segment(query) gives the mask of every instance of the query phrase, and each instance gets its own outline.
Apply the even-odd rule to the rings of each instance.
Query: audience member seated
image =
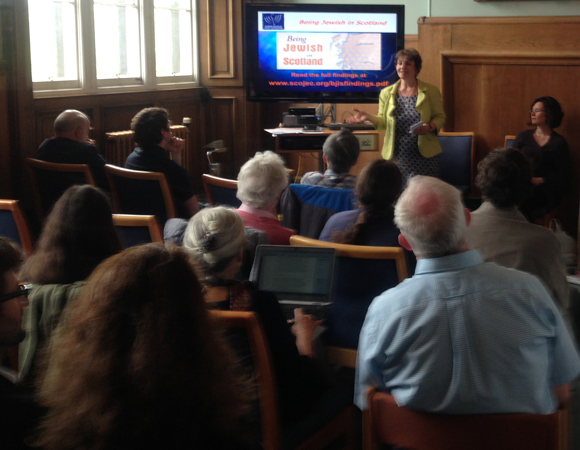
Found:
[[[95,146],[95,142],[89,138],[90,128],[90,121],[88,117],[80,111],[74,110],[65,110],[56,119],[54,123],[54,128],[55,136],[45,140],[40,146],[36,154],[36,158],[43,161],[54,163],[77,164],[84,164],[88,165],[97,186],[108,192],[110,190],[104,168],[106,162]]]
[[[241,216],[245,226],[254,228],[266,232],[271,245],[289,245],[289,237],[297,233],[293,230],[281,226],[276,214],[276,209],[282,192],[288,185],[288,178],[282,158],[278,155],[270,151],[259,152],[242,166],[238,175],[238,185],[237,198],[243,203],[236,212]]]
[[[324,174],[317,172],[309,172],[303,175],[301,179],[301,184],[312,185],[333,188],[343,188],[350,189],[354,188],[357,177],[348,173],[356,163],[360,153],[360,143],[354,134],[349,129],[341,129],[340,132],[332,134],[325,140],[323,147],[323,159],[328,168]]]
[[[82,281],[86,279],[100,262],[121,250],[121,245],[113,225],[110,202],[101,190],[88,185],[69,187],[57,202],[47,219],[34,252],[23,265],[20,274],[21,279],[35,284],[29,296],[30,306],[25,309],[23,322],[28,335],[20,346],[19,356],[20,376],[26,382],[32,381],[36,371],[36,353],[48,337],[58,322],[62,310],[71,299],[75,297],[82,285]]]
[[[568,397],[568,384],[580,374],[580,361],[577,350],[559,311],[541,282],[532,275],[484,261],[476,250],[468,250],[465,239],[471,213],[463,207],[459,191],[438,179],[422,176],[412,177],[395,208],[395,223],[401,231],[400,244],[414,252],[418,260],[414,277],[387,291],[375,299],[369,308],[360,338],[355,387],[355,402],[360,407],[366,407],[365,389],[373,385],[392,394],[398,405],[421,411],[454,414],[524,413],[550,414]]]
[[[229,310],[251,310],[257,312],[264,328],[270,349],[276,379],[282,420],[292,420],[302,418],[324,389],[323,380],[313,360],[314,355],[313,340],[314,331],[318,323],[299,309],[295,312],[295,321],[291,332],[275,296],[270,292],[257,291],[252,283],[235,281],[234,276],[238,271],[242,262],[242,254],[245,241],[244,227],[241,219],[234,210],[222,207],[202,209],[189,223],[184,238],[184,248],[189,251],[196,263],[201,282],[204,287],[205,299],[211,308]]]
[[[42,423],[38,445],[47,450],[98,449],[120,450],[177,449],[188,445],[202,449],[227,449],[250,448],[243,440],[240,422],[246,410],[247,386],[234,376],[235,363],[229,350],[217,336],[212,326],[201,292],[201,288],[185,253],[176,247],[166,249],[163,244],[148,244],[128,249],[102,263],[91,276],[77,298],[68,306],[48,348],[45,373],[39,379],[39,401],[49,409]]]
[[[244,248],[243,260],[242,265],[235,279],[244,280],[249,279],[250,273],[254,262],[257,245],[266,245],[270,243],[265,232],[251,227],[245,227],[245,232],[246,240]],[[183,240],[188,221],[177,218],[167,220],[164,229],[164,243],[172,243],[179,246],[183,246]]]
[[[21,326],[23,310],[28,304],[27,296],[28,290],[23,285],[19,285],[15,272],[20,264],[22,256],[19,250],[6,238],[0,236],[0,431],[0,448],[8,450],[29,449],[25,442],[35,427],[40,416],[40,410],[35,402],[33,392],[17,384],[17,374],[7,367],[2,366],[2,362],[7,358],[8,348],[17,345],[23,340],[25,333]]]
[[[385,160],[376,160],[365,166],[357,180],[355,192],[359,205],[358,209],[340,212],[330,217],[320,235],[320,240],[339,243],[357,245],[386,246],[398,246],[398,239],[399,231],[394,224],[394,205],[402,190],[402,174],[395,163]]]
[[[513,148],[495,150],[479,163],[476,184],[481,191],[485,202],[472,215],[471,223],[467,231],[467,243],[470,248],[478,250],[485,261],[490,261],[506,267],[518,269],[535,275],[543,281],[555,300],[559,303],[563,311],[567,311],[569,294],[569,289],[566,277],[566,269],[560,249],[560,244],[555,234],[548,229],[528,222],[516,207],[530,192],[532,185],[532,178],[530,164],[522,154]]]
[[[553,130],[560,126],[564,115],[558,101],[552,97],[541,97],[534,100],[531,104],[529,125],[534,127],[533,129],[525,130],[518,133],[514,146],[530,159],[532,166],[532,179],[533,187],[531,195],[520,204],[520,211],[531,221],[543,217],[559,205],[571,179],[571,161],[567,141]]]
[[[185,168],[181,166],[182,156],[184,149],[184,140],[173,136],[170,127],[171,123],[168,119],[168,111],[162,108],[152,107],[141,110],[131,121],[131,128],[134,132],[134,140],[139,145],[127,158],[124,166],[128,169],[163,173],[172,192],[178,215],[184,218],[189,218],[198,212],[200,208],[191,182]]]

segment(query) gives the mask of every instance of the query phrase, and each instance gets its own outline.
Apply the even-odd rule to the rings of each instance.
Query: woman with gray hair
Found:
[[[282,419],[293,420],[303,416],[324,389],[323,377],[312,359],[314,355],[313,342],[314,329],[319,324],[299,309],[295,310],[295,323],[290,330],[276,297],[270,292],[258,291],[251,282],[233,280],[241,264],[245,239],[244,226],[240,216],[232,209],[222,207],[204,208],[191,219],[186,229],[183,244],[184,249],[190,254],[197,268],[199,278],[203,286],[204,297],[210,308],[225,310],[249,310],[257,313],[265,332],[271,352],[272,360],[277,381],[277,388]]]
[[[281,226],[276,214],[276,208],[281,194],[288,185],[288,176],[282,158],[278,155],[270,151],[258,152],[242,166],[238,175],[238,185],[237,198],[242,201],[242,205],[236,211],[241,217],[245,226],[251,227],[266,232],[271,245],[289,245],[289,237],[297,233],[293,230]]]

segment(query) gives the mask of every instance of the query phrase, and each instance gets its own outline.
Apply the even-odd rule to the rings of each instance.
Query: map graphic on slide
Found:
[[[294,33],[288,32],[284,33],[278,32],[277,37],[277,69],[285,69],[294,70],[298,69],[321,70],[381,70],[381,35],[377,33]]]

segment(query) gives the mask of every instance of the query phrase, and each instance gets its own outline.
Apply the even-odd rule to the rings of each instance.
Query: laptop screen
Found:
[[[260,245],[257,250],[254,266],[250,277],[252,281],[256,283],[259,289],[275,292],[279,300],[296,300],[322,302],[330,300],[334,267],[335,252],[333,248],[298,247],[284,246]]]

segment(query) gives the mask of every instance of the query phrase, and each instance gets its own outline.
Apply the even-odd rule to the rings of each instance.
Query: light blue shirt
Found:
[[[413,277],[375,298],[368,311],[360,336],[355,386],[355,403],[362,408],[366,407],[365,389],[372,385],[392,393],[399,405],[423,411],[457,414],[516,413],[552,413],[557,406],[552,387],[563,385],[573,380],[580,372],[580,361],[576,347],[555,304],[541,282],[532,275],[484,262],[476,250],[443,257],[419,260]]]

